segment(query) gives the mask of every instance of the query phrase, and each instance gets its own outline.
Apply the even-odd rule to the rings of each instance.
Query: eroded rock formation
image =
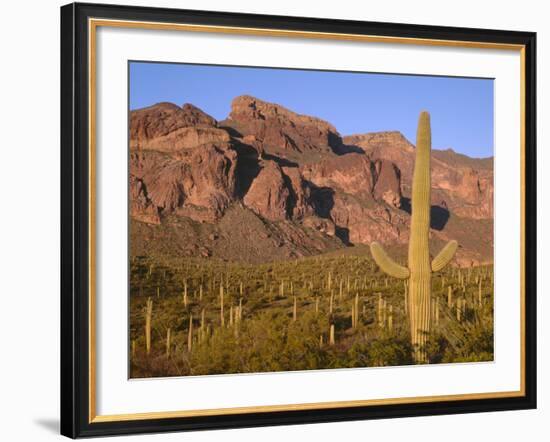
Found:
[[[233,100],[228,118],[219,122],[190,103],[181,107],[165,102],[130,113],[130,215],[136,222],[173,229],[172,238],[183,238],[191,222],[205,223],[217,232],[215,238],[232,237],[229,230],[240,231],[234,217],[225,213],[250,213],[250,231],[245,241],[253,241],[263,235],[263,248],[250,247],[251,259],[266,260],[281,256],[301,256],[331,248],[377,241],[399,244],[406,243],[410,213],[410,191],[415,148],[401,133],[393,131],[353,135],[342,138],[334,126],[318,118],[298,114],[281,106],[248,96],[240,96]],[[493,172],[491,159],[473,159],[449,150],[434,151],[432,161],[432,235],[442,240],[451,234],[464,246],[457,257],[459,261],[480,262],[489,260],[492,252]],[[189,239],[178,244],[179,253],[200,253],[209,256],[229,256],[231,248],[222,251],[220,240],[213,241],[208,248]]]

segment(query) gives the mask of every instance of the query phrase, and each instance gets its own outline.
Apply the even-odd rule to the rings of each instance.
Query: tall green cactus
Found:
[[[428,112],[422,112],[419,118],[417,134],[416,153],[412,191],[412,210],[408,259],[408,267],[401,266],[390,258],[379,243],[371,243],[371,252],[374,259],[382,270],[391,276],[401,279],[409,279],[408,308],[410,323],[411,340],[414,350],[414,358],[417,363],[427,363],[426,345],[431,325],[431,274],[441,270],[450,262],[454,255],[458,246],[456,241],[450,241],[430,263],[429,248],[431,178],[430,164],[431,150],[431,139],[430,118]]]

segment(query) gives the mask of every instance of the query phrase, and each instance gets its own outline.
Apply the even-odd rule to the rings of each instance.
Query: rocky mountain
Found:
[[[315,152],[323,152],[330,153],[335,151],[341,146],[342,141],[336,129],[329,123],[318,118],[298,114],[278,105],[266,102],[250,96],[239,96],[233,100],[230,113],[227,119],[222,122],[223,126],[234,129],[243,136],[251,136],[260,141],[264,148],[273,151],[288,151],[300,153]]]
[[[298,114],[281,106],[248,96],[234,98],[228,119],[219,122],[191,104],[178,105],[163,103],[130,112],[130,196],[132,254],[152,253],[212,257],[253,262],[292,258],[379,241],[403,248],[407,245],[410,216],[410,194],[415,147],[400,132],[383,132],[341,136],[332,124],[317,118]],[[473,159],[450,150],[434,151],[432,161],[432,234],[434,247],[451,237],[459,241],[458,263],[465,264],[492,261],[493,201],[493,176],[492,159]]]

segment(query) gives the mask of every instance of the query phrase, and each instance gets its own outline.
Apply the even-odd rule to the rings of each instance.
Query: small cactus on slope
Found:
[[[414,356],[417,363],[427,363],[426,345],[431,325],[431,274],[441,270],[450,262],[454,255],[458,246],[456,241],[450,241],[430,263],[429,249],[431,175],[430,167],[431,147],[431,139],[430,118],[428,112],[422,112],[419,118],[417,134],[416,155],[413,179],[412,196],[412,210],[408,259],[408,267],[401,266],[388,256],[380,244],[375,242],[371,244],[371,252],[375,261],[384,272],[396,278],[409,280],[408,305],[410,324],[411,339],[414,349]]]

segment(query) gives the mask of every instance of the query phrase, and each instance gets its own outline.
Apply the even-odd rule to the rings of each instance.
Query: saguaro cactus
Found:
[[[146,307],[146,321],[145,325],[146,345],[146,353],[148,354],[150,353],[151,345],[151,328],[152,316],[153,302],[150,296],[147,300]]]
[[[192,351],[193,337],[193,316],[191,312],[189,319],[188,338],[187,345],[189,353],[190,352]]]
[[[168,357],[170,356],[171,348],[171,328],[169,328],[167,329],[166,346],[166,357]]]
[[[412,210],[408,259],[408,267],[402,266],[391,259],[384,250],[381,245],[375,242],[371,244],[371,250],[374,260],[385,273],[396,278],[409,280],[408,305],[410,324],[411,340],[414,350],[414,356],[417,363],[428,363],[425,348],[430,330],[431,314],[431,274],[441,270],[450,262],[454,255],[458,246],[456,241],[450,241],[430,264],[429,247],[431,175],[430,167],[431,147],[431,139],[430,118],[428,112],[422,112],[419,118],[417,134],[416,151],[412,190]]]
[[[223,285],[220,284],[220,320],[222,328],[225,324],[224,313],[224,292]]]

